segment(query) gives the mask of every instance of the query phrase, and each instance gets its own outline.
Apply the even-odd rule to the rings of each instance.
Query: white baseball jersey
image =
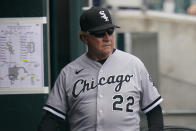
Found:
[[[132,55],[116,49],[114,53],[110,55],[103,65],[98,62],[92,60],[88,58],[86,54],[84,54],[63,68],[55,83],[54,87],[51,91],[45,106],[44,105],[44,109],[64,119],[69,119],[71,131],[139,131],[140,127],[139,126],[140,119],[138,114],[140,109],[145,113],[149,112],[151,110],[156,106],[161,103],[162,99],[156,88],[154,87],[149,75],[143,63],[136,57]]]

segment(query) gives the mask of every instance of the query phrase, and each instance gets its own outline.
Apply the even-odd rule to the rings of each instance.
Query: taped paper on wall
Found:
[[[44,80],[43,61],[43,24],[0,24],[0,88],[21,88],[32,87],[43,87]]]

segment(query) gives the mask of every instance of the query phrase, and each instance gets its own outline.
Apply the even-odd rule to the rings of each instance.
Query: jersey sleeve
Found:
[[[67,101],[65,88],[66,84],[66,76],[64,72],[62,70],[58,77],[53,88],[52,88],[48,98],[44,107],[43,108],[43,109],[48,111],[59,117],[63,119],[66,119],[66,115],[67,107],[68,107],[67,105]]]
[[[163,100],[158,91],[154,85],[150,76],[148,72],[143,63],[141,63],[140,79],[141,83],[142,92],[141,93],[141,99],[140,103],[141,109],[144,113],[146,113],[150,111],[155,107],[161,103],[162,101]]]

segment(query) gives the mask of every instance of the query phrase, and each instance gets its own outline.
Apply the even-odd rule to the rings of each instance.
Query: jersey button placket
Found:
[[[98,85],[97,92],[97,131],[102,131],[103,129],[102,125],[103,123],[103,115],[104,111],[103,113],[103,106],[102,108],[103,104],[102,102],[103,102],[102,98],[103,99],[102,89],[101,85]],[[104,72],[102,71],[104,70],[100,69],[98,77],[98,83],[100,79],[102,77]]]

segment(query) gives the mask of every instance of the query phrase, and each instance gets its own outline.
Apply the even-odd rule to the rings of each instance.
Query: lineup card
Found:
[[[15,88],[42,87],[44,86],[44,81],[43,60],[43,24],[0,24],[0,88]]]

